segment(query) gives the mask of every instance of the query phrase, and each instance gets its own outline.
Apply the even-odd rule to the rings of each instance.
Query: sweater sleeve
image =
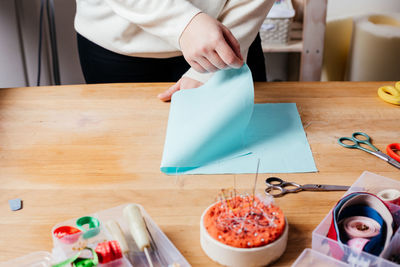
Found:
[[[157,36],[165,40],[175,47],[180,50],[179,39],[184,29],[194,16],[202,11],[186,0],[105,0],[105,1],[115,13],[140,27],[145,31]]]
[[[275,0],[228,0],[218,18],[219,21],[223,23],[226,27],[230,29],[233,34],[240,44],[242,55],[244,59],[247,59],[248,50],[251,44],[254,40],[267,14],[271,8]],[[183,75],[185,76],[199,81],[205,83],[212,75],[212,73],[200,73],[191,68]]]

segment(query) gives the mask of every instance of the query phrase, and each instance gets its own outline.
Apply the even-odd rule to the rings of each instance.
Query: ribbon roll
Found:
[[[365,192],[356,192],[345,196],[339,201],[333,210],[332,215],[332,222],[328,232],[327,237],[338,242],[329,242],[332,256],[341,260],[345,255],[346,249],[343,245],[348,243],[351,239],[353,228],[357,229],[357,224],[348,225],[350,235],[345,231],[343,223],[339,225],[340,223],[349,218],[356,216],[361,216],[370,218],[379,224],[380,228],[377,235],[373,234],[378,230],[371,231],[372,236],[368,238],[370,240],[360,245],[360,243],[355,247],[363,247],[362,250],[373,255],[378,256],[388,247],[393,234],[393,217],[388,208],[386,203],[376,196]],[[359,224],[359,229],[366,231],[366,227]],[[349,243],[356,242],[355,239]],[[363,237],[355,237],[359,239]]]
[[[353,205],[347,207],[343,209],[339,216],[340,220],[350,217],[353,215],[361,216],[370,218],[377,222],[380,226],[380,231],[378,235],[371,237],[369,242],[364,246],[364,251],[374,255],[379,255],[382,251],[385,245],[385,241],[387,236],[387,229],[388,227],[379,213],[374,209],[368,206],[358,205]],[[344,233],[340,233],[340,241],[346,243],[348,242],[349,237],[345,231]]]
[[[78,219],[76,222],[77,227],[83,232],[83,237],[84,239],[88,239],[97,235],[100,231],[100,224],[99,220],[93,217],[87,216],[86,216]],[[83,226],[88,224],[88,228],[87,229]]]
[[[99,262],[103,264],[122,258],[122,251],[117,241],[113,240],[114,241],[109,241],[101,243],[98,244],[95,250],[98,256],[99,260]]]
[[[380,232],[381,228],[380,224],[376,221],[368,217],[362,216],[353,216],[345,219],[341,222],[345,231],[347,235],[350,239],[358,238],[362,238],[366,239],[371,238],[377,236]]]
[[[80,258],[79,256],[82,254],[83,250],[79,252],[72,257],[64,261],[57,264],[52,265],[52,267],[58,267],[71,266],[71,263],[73,267],[90,267],[97,266],[99,262],[98,257],[96,253],[93,248],[86,247],[85,250],[90,250],[92,254],[92,258]]]
[[[74,227],[70,226],[63,226],[56,228],[53,232],[54,236],[56,237],[62,242],[67,244],[71,244],[76,242],[79,238],[82,233],[80,230]]]
[[[365,249],[364,248],[369,241],[369,239],[363,238],[353,238],[348,241],[347,245],[354,250],[360,253],[361,252]]]
[[[377,196],[385,202],[388,202],[396,205],[400,205],[400,191],[395,189],[385,189],[387,190],[383,190],[377,193]]]
[[[400,82],[396,82],[395,85],[396,86],[383,86],[378,89],[378,96],[383,100],[389,103],[397,105],[400,105]]]

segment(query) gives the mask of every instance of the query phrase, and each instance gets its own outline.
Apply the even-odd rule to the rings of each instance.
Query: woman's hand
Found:
[[[180,44],[182,52],[187,62],[197,71],[202,73],[207,72],[213,72],[227,67],[236,68],[240,68],[243,64],[243,59],[240,50],[240,45],[229,29],[217,20],[204,13],[199,13],[192,19],[183,32],[180,38]]]
[[[163,101],[169,101],[174,93],[179,90],[197,88],[204,84],[196,80],[186,77],[182,77],[180,80],[168,89],[162,93],[158,95],[158,98]]]

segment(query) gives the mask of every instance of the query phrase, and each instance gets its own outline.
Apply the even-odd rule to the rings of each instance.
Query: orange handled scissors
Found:
[[[400,162],[400,155],[399,155],[394,151],[400,151],[400,143],[391,143],[393,144],[389,144],[386,148],[386,151],[389,156],[399,162]]]

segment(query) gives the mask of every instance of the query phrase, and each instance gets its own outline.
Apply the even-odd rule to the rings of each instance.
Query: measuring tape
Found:
[[[389,103],[397,105],[400,105],[400,82],[396,82],[395,85],[396,86],[383,86],[378,89],[378,96],[383,100]]]

